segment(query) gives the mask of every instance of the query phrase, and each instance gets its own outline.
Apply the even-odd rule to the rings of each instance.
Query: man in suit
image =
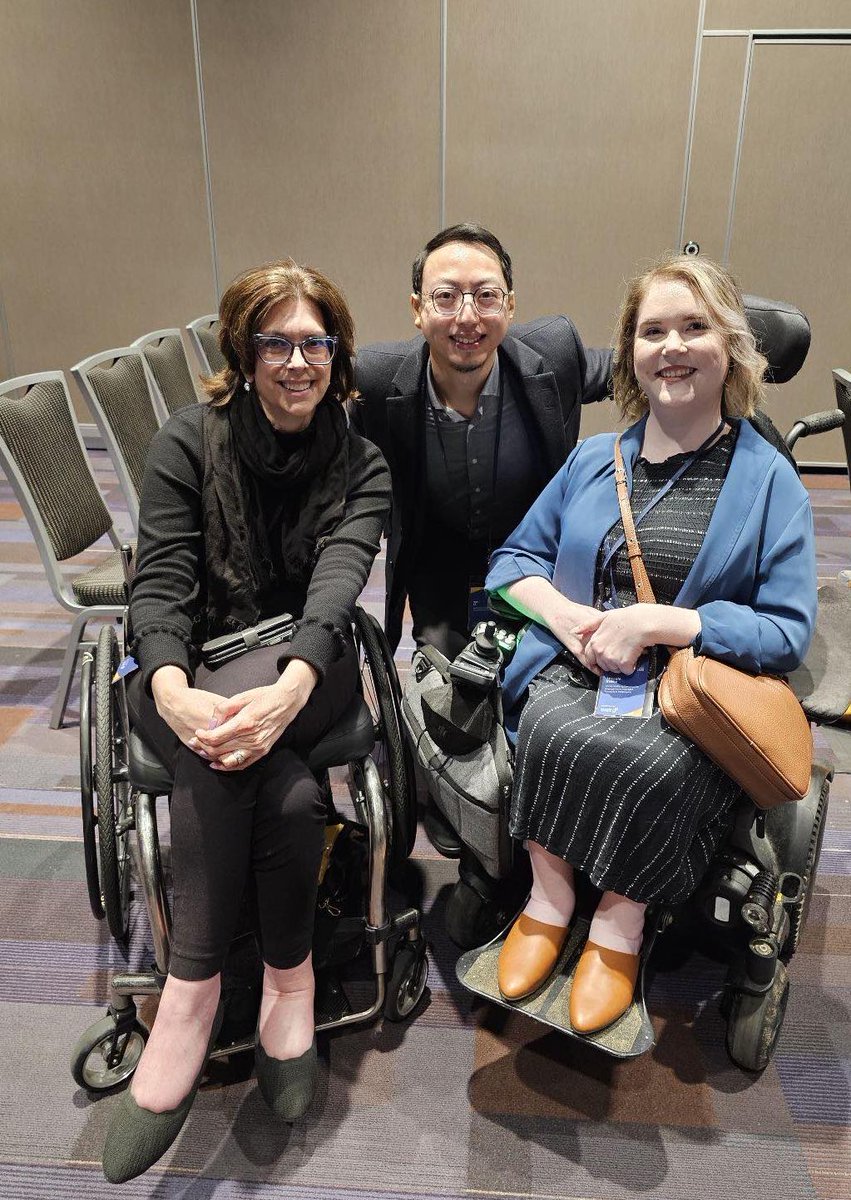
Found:
[[[393,476],[393,505],[387,555],[386,633],[394,650],[400,639],[405,600],[410,600],[416,644],[431,643],[453,658],[466,644],[490,554],[512,530],[576,444],[581,403],[606,398],[612,357],[609,351],[585,350],[571,321],[563,316],[541,318],[512,328],[515,306],[511,259],[496,237],[481,225],[461,224],[443,230],[430,240],[414,261],[410,302],[419,336],[409,341],[373,344],[357,355],[357,424],[384,451]]]
[[[357,355],[356,375],[360,396],[354,417],[362,432],[384,451],[393,478],[393,505],[387,550],[385,627],[392,648],[399,646],[406,597],[410,603],[416,644],[433,644],[452,659],[467,643],[469,630],[485,612],[483,585],[490,553],[502,543],[573,448],[577,439],[581,403],[606,398],[611,367],[610,351],[585,350],[572,322],[565,316],[546,317],[512,327],[515,308],[511,259],[495,235],[480,225],[464,223],[435,234],[413,262],[410,304],[419,335],[409,341],[367,345]],[[425,827],[437,848],[454,856],[461,852],[457,837],[434,809],[428,811]]]

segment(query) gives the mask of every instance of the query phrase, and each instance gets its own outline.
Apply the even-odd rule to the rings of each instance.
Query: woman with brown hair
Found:
[[[345,299],[333,283],[318,271],[284,259],[249,271],[233,282],[222,297],[220,342],[227,366],[204,383],[211,403],[182,410],[170,418],[151,444],[141,500],[137,567],[129,609],[137,670],[127,684],[134,727],[174,772],[171,811],[174,916],[169,971],[149,1041],[108,1132],[102,1163],[107,1178],[118,1183],[142,1173],[169,1148],[186,1119],[220,1022],[221,963],[235,931],[240,902],[250,876],[256,885],[264,975],[256,1055],[260,1092],[280,1118],[297,1119],[311,1102],[316,1075],[311,944],[325,812],[319,785],[306,766],[306,755],[344,712],[356,689],[358,664],[350,632],[354,608],[374,560],[389,507],[389,475],[380,451],[349,429],[344,407],[353,390],[353,324]],[[203,664],[202,643],[286,612],[297,618],[291,642],[259,647],[218,667]]]
[[[691,895],[712,858],[740,791],[730,778],[663,718],[653,700],[653,683],[666,661],[665,647],[688,647],[752,673],[787,673],[801,662],[812,635],[816,610],[814,534],[808,496],[793,467],[747,420],[763,397],[766,360],[757,351],[735,282],[726,270],[706,259],[681,256],[666,261],[631,281],[619,320],[615,343],[614,399],[631,425],[621,437],[625,474],[641,552],[658,603],[638,603],[615,485],[615,434],[603,434],[581,443],[492,561],[486,586],[532,620],[504,679],[504,701],[518,736],[510,832],[527,843],[533,870],[533,892],[499,954],[499,986],[506,999],[521,999],[541,988],[556,965],[574,907],[574,869],[583,871],[602,894],[571,987],[569,1007],[573,1030],[591,1034],[613,1023],[631,1004],[638,971],[645,909],[649,903],[676,904]]]

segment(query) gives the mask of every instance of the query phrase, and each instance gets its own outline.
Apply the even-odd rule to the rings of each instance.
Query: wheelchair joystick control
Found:
[[[474,633],[474,643],[475,651],[482,657],[489,660],[498,659],[500,655],[500,651],[496,636],[496,622],[488,621],[476,626]]]
[[[479,624],[474,628],[472,640],[458,655],[448,668],[450,677],[463,685],[469,685],[480,691],[488,691],[495,684],[503,659],[503,653],[497,635],[497,627],[495,621],[487,621]]]

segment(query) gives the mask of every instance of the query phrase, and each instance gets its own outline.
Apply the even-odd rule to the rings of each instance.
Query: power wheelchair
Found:
[[[353,630],[360,657],[360,688],[341,720],[312,750],[307,763],[321,784],[326,798],[326,851],[322,873],[326,880],[335,869],[337,887],[320,887],[313,957],[317,975],[317,1031],[367,1022],[381,1014],[398,1022],[412,1015],[426,990],[428,961],[417,908],[388,912],[387,885],[389,868],[405,861],[413,848],[416,826],[416,799],[409,759],[402,735],[399,685],[391,652],[380,624],[358,605]],[[72,1053],[71,1072],[78,1085],[93,1092],[114,1088],[132,1075],[148,1035],[133,998],[159,994],[168,972],[171,922],[166,876],[158,833],[157,798],[171,795],[171,775],[130,726],[123,677],[123,624],[102,627],[95,650],[83,654],[80,676],[80,761],[84,859],[89,900],[94,917],[105,921],[119,946],[128,946],[131,890],[136,882],[145,900],[155,959],[148,970],[119,972],[112,977],[108,1013],[83,1032]],[[259,1002],[260,960],[252,934],[250,895],[244,904],[243,933],[232,946],[223,970],[224,1022],[212,1059],[251,1049]],[[352,1011],[337,972],[368,954],[374,987],[370,1004]],[[329,768],[346,766],[356,822],[344,822],[333,805]],[[347,852],[335,868],[335,849],[344,843]]]
[[[768,1065],[782,1026],[789,989],[787,966],[797,949],[807,917],[823,838],[832,771],[818,761],[813,767],[808,794],[799,802],[762,812],[745,796],[733,814],[727,838],[695,894],[680,909],[648,908],[640,972],[632,1007],[610,1027],[582,1040],[617,1058],[636,1057],[656,1044],[645,1001],[645,971],[656,936],[675,924],[691,938],[706,933],[729,964],[721,1010],[727,1024],[726,1045],[731,1059],[743,1069],[759,1072]],[[497,985],[497,958],[515,914],[525,901],[530,879],[526,855],[513,850],[507,832],[507,787],[493,793],[492,822],[485,847],[469,839],[463,846],[458,878],[446,906],[447,931],[463,952],[455,970],[464,988],[505,1008],[514,1008],[577,1039],[567,1016],[570,982],[588,931],[587,896],[581,888],[577,916],[552,979],[542,990],[518,1004],[504,1002]],[[780,383],[792,378],[802,366],[810,343],[809,324],[797,308],[746,296],[747,314],[770,365],[770,380]],[[501,649],[512,637],[498,619],[478,627],[473,641],[448,671],[469,685],[480,676],[482,692],[495,683]],[[788,453],[798,438],[842,426],[843,413],[829,409],[798,421],[784,440],[765,415],[755,422],[763,435]],[[437,754],[423,770],[423,733],[406,693],[404,709],[412,745],[420,749],[418,768],[427,789],[442,809],[436,774],[446,771]],[[423,679],[429,667],[426,654],[417,652],[411,675]],[[467,828],[483,827],[481,806]],[[451,821],[457,814],[446,810],[444,815]]]

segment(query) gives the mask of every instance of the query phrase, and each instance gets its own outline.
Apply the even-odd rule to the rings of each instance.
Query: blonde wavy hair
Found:
[[[244,272],[233,281],[222,296],[219,313],[219,343],[227,365],[217,373],[202,378],[201,382],[213,405],[226,405],[240,391],[248,373],[254,373],[255,361],[254,333],[258,331],[269,312],[279,303],[301,299],[311,301],[321,312],[327,333],[339,338],[331,367],[331,378],[327,394],[345,404],[355,392],[353,359],[354,353],[354,324],[345,298],[339,288],[316,268],[299,265],[289,258],[268,263]]]
[[[730,365],[724,388],[722,408],[725,417],[750,417],[763,402],[766,394],[764,376],[769,362],[759,351],[745,314],[740,290],[732,275],[724,268],[709,258],[677,255],[665,258],[629,282],[615,330],[613,381],[615,403],[625,420],[634,421],[648,411],[648,401],[637,380],[634,369],[634,346],[638,311],[651,285],[658,281],[678,282],[687,286],[705,313],[710,327],[721,335]]]

